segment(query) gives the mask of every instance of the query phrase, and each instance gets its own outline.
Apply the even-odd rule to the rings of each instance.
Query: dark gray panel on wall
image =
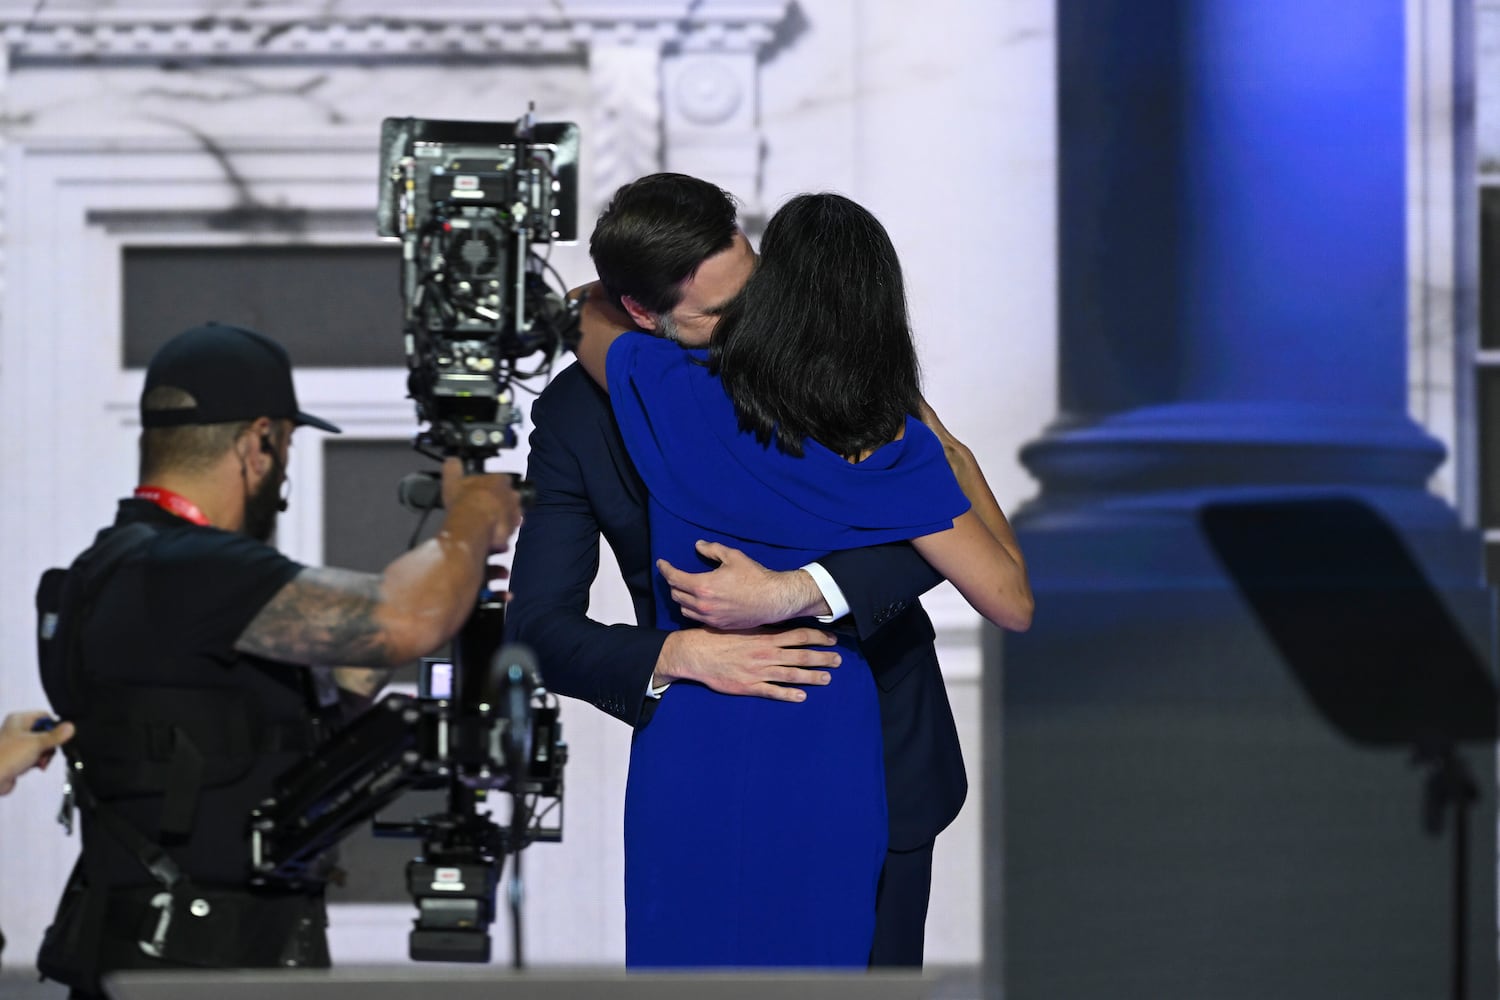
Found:
[[[324,561],[328,565],[376,573],[405,550],[419,518],[397,503],[397,484],[404,475],[417,470],[436,468],[435,463],[413,452],[409,440],[344,440],[319,434],[324,440]],[[407,861],[420,852],[420,841],[376,838],[365,827],[345,841],[340,851],[340,866],[348,873],[345,887],[330,887],[330,902],[408,902],[404,872]],[[405,819],[446,810],[443,792],[415,792],[404,795],[389,808],[386,819]],[[441,520],[441,511],[428,518],[419,538],[431,538]],[[396,680],[415,682],[415,667],[409,666],[396,673]]]
[[[1500,369],[1481,368],[1478,373],[1478,405],[1479,413],[1478,428],[1480,455],[1480,505],[1481,526],[1485,528],[1500,527]]]
[[[1480,276],[1491,276],[1491,280],[1480,280],[1480,347],[1487,350],[1500,349],[1500,284],[1492,278],[1500,272],[1500,233],[1500,189],[1490,187],[1482,190],[1480,196]]]
[[[320,434],[324,442],[324,557],[328,564],[370,572],[378,571],[406,549],[420,517],[400,506],[396,497],[400,478],[417,470],[437,470],[436,463],[416,453],[407,439],[348,440]],[[433,512],[420,538],[431,537],[441,519],[441,512]]]
[[[124,356],[126,367],[144,367],[157,347],[176,332],[209,320],[249,327],[275,337],[286,346],[298,368],[404,366],[399,295],[399,247],[393,246],[255,246],[127,247],[124,252]]]

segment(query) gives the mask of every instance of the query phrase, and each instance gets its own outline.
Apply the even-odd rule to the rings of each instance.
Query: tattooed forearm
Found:
[[[377,667],[393,666],[390,637],[375,615],[380,602],[380,577],[341,569],[309,567],[304,569],[266,604],[235,643],[238,650],[276,660],[304,664],[336,664]]]

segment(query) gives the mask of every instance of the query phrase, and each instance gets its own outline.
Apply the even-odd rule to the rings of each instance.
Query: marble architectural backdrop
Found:
[[[836,189],[866,203],[888,224],[906,265],[930,400],[983,461],[1002,503],[1012,507],[1033,490],[1014,453],[1053,417],[1055,332],[1053,65],[1049,0],[935,0],[921,7],[854,0],[498,1],[482,4],[274,0],[255,5],[204,0],[58,0],[0,4],[0,332],[0,472],[12,502],[0,526],[0,706],[40,703],[32,655],[30,593],[37,573],[80,550],[133,478],[133,407],[140,375],[120,367],[120,257],[128,245],[308,242],[369,244],[378,122],[389,115],[510,120],[535,100],[540,118],[576,120],[583,128],[584,219],[618,183],[662,166],[710,176],[741,196],[752,225],[798,190]],[[528,857],[530,958],[543,963],[617,962],[623,955],[619,845],[626,730],[584,706],[567,706],[571,749],[567,841],[533,848]],[[971,802],[938,847],[928,955],[934,962],[977,962],[980,953],[981,763],[976,618],[946,589],[930,601],[971,773]],[[76,848],[51,825],[58,789],[56,773],[28,781],[0,807],[0,921],[11,940],[7,962],[27,965]],[[298,376],[304,403],[364,437],[405,437],[413,430],[398,371],[319,370]],[[371,907],[335,915],[335,953],[345,961],[402,955],[409,909]],[[294,451],[299,497],[283,523],[283,544],[295,557],[319,560],[321,501],[301,488],[321,480],[318,448]],[[296,231],[215,227],[232,208],[308,213]],[[603,618],[625,619],[630,606],[606,565],[594,596]],[[553,261],[570,281],[589,276],[583,248],[560,248]]]

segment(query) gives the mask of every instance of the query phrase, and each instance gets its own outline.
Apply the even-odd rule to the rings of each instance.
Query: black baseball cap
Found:
[[[141,421],[144,428],[223,423],[267,417],[292,420],[295,424],[315,427],[333,433],[341,433],[340,427],[299,410],[294,390],[289,355],[277,341],[252,330],[212,322],[179,333],[157,350],[148,365],[142,395]],[[196,402],[194,407],[145,410],[145,396],[156,387],[172,387],[190,394]]]

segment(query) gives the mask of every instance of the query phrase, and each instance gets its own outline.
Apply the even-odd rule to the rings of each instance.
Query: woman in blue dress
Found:
[[[699,539],[731,544],[772,570],[795,569],[837,550],[906,539],[988,619],[1013,630],[1029,625],[1032,602],[1023,564],[1003,515],[966,449],[946,446],[918,415],[942,430],[922,400],[899,263],[886,231],[867,210],[836,194],[797,196],[773,216],[763,238],[760,265],[721,317],[707,350],[690,350],[649,334],[584,327],[579,362],[608,390],[625,445],[650,494],[651,549],[656,560],[693,566]],[[864,967],[868,962],[887,833],[880,718],[874,681],[856,638],[835,628],[841,662],[828,685],[799,703],[724,695],[693,683],[677,682],[633,743],[625,806],[627,958],[629,967]],[[654,579],[658,628],[691,628],[659,572]]]

